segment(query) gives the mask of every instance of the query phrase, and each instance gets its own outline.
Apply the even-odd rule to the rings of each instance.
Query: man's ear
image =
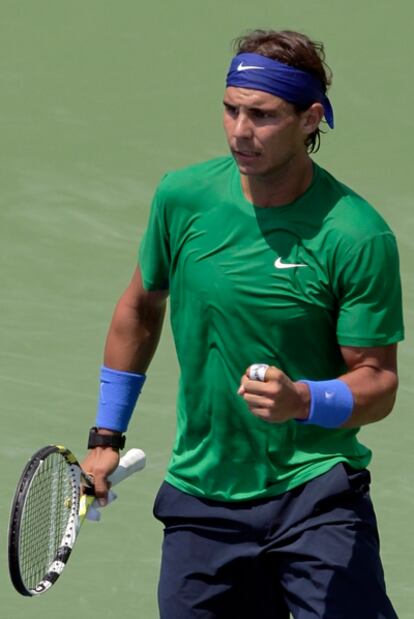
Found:
[[[324,109],[321,103],[315,102],[306,110],[302,112],[301,125],[303,130],[306,135],[310,135],[318,128],[321,121],[324,115]]]

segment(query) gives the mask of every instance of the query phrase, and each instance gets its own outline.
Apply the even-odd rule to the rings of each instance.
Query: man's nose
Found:
[[[235,121],[233,135],[235,138],[242,139],[242,138],[247,139],[251,138],[253,134],[253,128],[251,122],[249,118],[246,114],[240,113]]]

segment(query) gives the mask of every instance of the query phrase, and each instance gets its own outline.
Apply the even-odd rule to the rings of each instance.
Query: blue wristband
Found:
[[[100,389],[96,420],[96,426],[122,432],[126,431],[137,400],[146,378],[146,375],[115,370],[102,366],[100,374]]]
[[[324,381],[316,381],[300,380],[299,382],[307,384],[309,388],[311,397],[309,416],[306,420],[298,419],[296,421],[306,424],[318,425],[325,428],[337,428],[346,422],[352,414],[354,403],[353,395],[349,386],[344,381],[337,379]]]

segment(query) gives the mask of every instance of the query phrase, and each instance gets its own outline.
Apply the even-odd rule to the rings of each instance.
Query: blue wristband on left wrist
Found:
[[[296,421],[300,423],[317,425],[327,428],[336,428],[342,425],[348,420],[352,413],[354,405],[354,401],[352,392],[349,386],[343,381],[339,379],[333,379],[335,380],[319,381],[299,380],[298,382],[308,385],[311,397],[310,404],[309,415],[307,419],[297,419]]]
[[[138,374],[116,370],[102,366],[100,374],[100,387],[96,421],[96,426],[122,432],[126,431],[139,395],[146,378],[145,374]]]

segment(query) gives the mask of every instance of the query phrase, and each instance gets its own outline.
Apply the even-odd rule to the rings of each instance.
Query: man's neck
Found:
[[[307,154],[306,157],[298,161],[296,158],[290,161],[282,168],[273,171],[266,175],[261,176],[257,175],[241,175],[241,183],[243,192],[247,200],[259,207],[273,207],[282,206],[291,203],[302,195],[308,188],[312,182],[313,174],[313,162]]]

